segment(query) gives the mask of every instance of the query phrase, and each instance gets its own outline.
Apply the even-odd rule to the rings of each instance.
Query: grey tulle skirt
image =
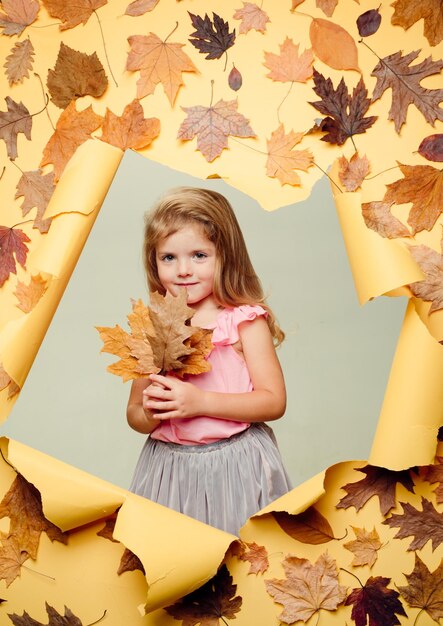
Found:
[[[253,424],[246,430],[228,439],[209,444],[188,446],[168,443],[150,438],[146,440],[138,461],[130,487],[130,491],[230,533],[237,535],[242,525],[256,512],[291,489],[290,481],[282,462],[273,432],[265,423]]]

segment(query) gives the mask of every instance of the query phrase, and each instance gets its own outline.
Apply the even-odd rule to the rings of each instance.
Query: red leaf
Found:
[[[28,248],[24,243],[30,241],[29,237],[20,229],[18,229],[0,226],[0,288],[12,273],[16,274],[16,261],[24,268],[25,266],[28,250]]]
[[[238,69],[234,66],[230,72],[228,78],[228,83],[231,89],[235,91],[238,91],[242,85],[242,76]]]
[[[386,588],[391,579],[378,576],[376,577],[370,577],[364,586],[353,590],[346,600],[345,605],[353,605],[351,617],[355,622],[357,626],[365,626],[369,617],[369,626],[393,626],[401,623],[395,614],[407,616],[399,599],[399,592]]]
[[[431,135],[423,139],[419,146],[418,151],[422,156],[431,161],[442,162],[443,160],[443,133]]]
[[[378,9],[372,9],[365,12],[358,17],[356,22],[359,33],[361,37],[365,37],[369,36],[373,34],[378,30],[381,23],[381,15]]]

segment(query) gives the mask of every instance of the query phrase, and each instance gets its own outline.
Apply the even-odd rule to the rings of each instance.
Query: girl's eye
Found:
[[[164,261],[168,262],[173,260],[173,258],[174,258],[172,254],[161,255],[161,260]]]
[[[202,252],[197,252],[193,255],[198,259],[202,259],[207,258],[207,254],[206,254]]]

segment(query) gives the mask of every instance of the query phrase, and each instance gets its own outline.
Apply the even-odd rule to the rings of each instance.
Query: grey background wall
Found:
[[[340,460],[367,459],[371,444],[405,307],[404,299],[381,298],[362,307],[358,304],[327,178],[320,181],[307,201],[267,213],[255,201],[231,188],[221,180],[202,181],[152,162],[129,150],[125,156],[23,390],[8,420],[1,428],[1,433],[123,487],[127,487],[144,438],[126,425],[125,410],[130,384],[106,372],[106,366],[116,359],[100,352],[102,344],[95,326],[126,325],[126,316],[130,311],[130,298],[147,299],[141,256],[143,213],[168,188],[180,185],[205,186],[224,193],[233,205],[243,230],[253,262],[287,338],[279,351],[288,389],[288,405],[285,417],[273,424],[285,462],[295,485]]]

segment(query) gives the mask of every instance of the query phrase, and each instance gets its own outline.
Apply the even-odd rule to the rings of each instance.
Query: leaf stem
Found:
[[[177,20],[176,23],[176,24],[172,31],[171,31],[165,39],[163,43],[167,43],[166,42],[169,38],[177,29],[179,24]]]
[[[107,51],[104,35],[100,19],[96,10],[94,8],[93,12],[95,15],[97,19],[99,26],[103,43],[103,47],[109,70],[116,87],[118,87],[118,84],[115,78],[111,68],[108,56]]]
[[[86,626],[93,626],[98,623],[105,617],[107,613],[107,609],[105,609],[102,616],[100,618],[93,622]]]
[[[36,574],[50,579],[54,581],[57,579],[53,577],[38,571],[33,569],[22,563],[21,566],[23,568],[31,572]]]
[[[424,607],[420,609],[416,616],[414,621],[413,626],[416,626],[417,621],[422,612],[426,609]]]
[[[350,136],[349,134],[349,138],[350,138],[355,150],[355,152],[358,152],[358,150],[354,141],[352,133]]]
[[[12,164],[23,174],[24,174],[24,172],[20,167],[19,165],[15,163],[16,162],[11,159],[9,159]]]
[[[281,123],[279,112],[281,107],[289,95],[294,83],[294,81],[291,81],[289,89],[283,99],[280,103],[277,109],[277,118],[280,125]]]
[[[384,170],[370,177],[366,177],[365,180],[371,180],[382,174],[391,170],[396,169],[400,166],[397,165],[392,167],[391,167]]]
[[[228,55],[226,49],[224,53],[225,55],[225,64],[223,70],[224,71],[226,71],[228,59]]]
[[[3,166],[2,172],[1,172],[0,176],[0,180],[1,180],[5,172],[6,168],[6,166]]]
[[[314,165],[325,175],[326,175],[332,184],[342,193],[343,193],[343,191],[335,181],[330,177],[328,173],[324,170],[314,161],[313,160]]]
[[[28,27],[38,29],[46,28],[59,25],[62,25],[62,22],[55,22],[49,24],[38,26],[33,26],[31,25]]]
[[[230,626],[228,624],[222,615],[219,616],[219,617],[223,622],[226,626]]]
[[[212,78],[211,83],[211,94],[210,103],[209,107],[212,107],[213,100],[214,84],[215,81]]]
[[[5,463],[11,467],[17,474],[21,474],[20,473],[15,466],[12,465],[9,460],[6,459],[0,446],[0,454]]]
[[[29,219],[31,220],[28,220],[14,224],[10,229],[12,229],[16,227],[24,224],[33,222],[35,220]]]
[[[290,11],[295,14],[304,16],[308,17],[313,20],[316,19],[313,16],[307,13],[301,11],[293,10],[295,11]]]
[[[364,586],[359,578],[353,573],[346,569],[342,567],[339,568],[339,569],[349,574],[355,578],[356,578],[362,588],[364,587]]]
[[[46,97],[48,104],[49,99],[49,95],[45,92],[44,88],[43,83],[39,74],[34,72],[34,77],[35,75],[38,79],[40,83],[44,99]],[[46,113],[52,128],[54,131],[56,130],[54,125],[49,114],[49,112],[47,106],[46,107]]]

